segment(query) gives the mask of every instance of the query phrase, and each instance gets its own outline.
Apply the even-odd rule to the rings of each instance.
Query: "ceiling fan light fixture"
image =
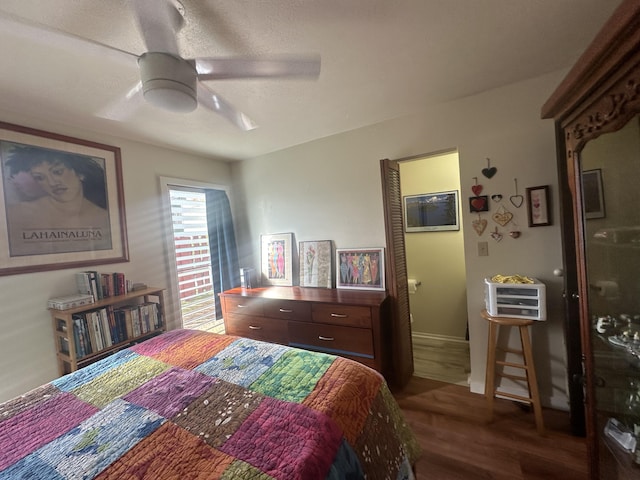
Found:
[[[193,111],[197,106],[197,74],[193,63],[183,59],[164,52],[148,52],[140,56],[138,63],[140,68],[142,84],[144,98],[152,104],[160,108],[174,112],[185,113]]]

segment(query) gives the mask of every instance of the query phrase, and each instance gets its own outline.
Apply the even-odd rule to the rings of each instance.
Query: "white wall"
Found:
[[[429,232],[417,232],[405,233],[405,243],[408,277],[416,279],[421,283],[409,297],[412,320],[412,330],[414,337],[426,334],[465,340],[467,326],[466,283],[464,249],[464,223],[460,222],[459,230]],[[400,176],[402,195],[416,195],[447,191],[458,191],[459,207],[466,208],[468,195],[460,190],[459,162],[457,152],[400,162]]]
[[[489,257],[477,257],[477,235],[470,225],[476,217],[463,207],[464,234],[471,361],[471,391],[484,392],[487,324],[478,316],[483,304],[483,277],[497,273],[518,273],[535,276],[548,285],[549,320],[532,328],[534,351],[543,403],[567,409],[565,354],[563,339],[561,294],[562,282],[550,273],[561,264],[561,242],[558,218],[555,138],[553,122],[540,120],[540,108],[562,78],[562,72],[553,74],[445,104],[429,107],[424,114],[401,118],[312,142],[234,165],[232,169],[238,211],[246,210],[246,217],[238,219],[244,264],[259,268],[259,235],[265,233],[294,232],[298,240],[333,239],[337,247],[384,246],[385,240],[379,162],[381,158],[397,159],[455,148],[459,150],[462,203],[470,196],[474,177],[480,177],[488,156],[499,173],[490,180],[482,179],[487,192],[504,194],[505,199],[514,194],[514,177],[518,178],[520,193],[528,186],[551,185],[553,226],[528,228],[524,206],[513,211],[523,235],[518,239],[506,238],[498,244],[484,234],[483,239],[489,241]]]
[[[159,176],[205,180],[218,184],[230,184],[230,171],[226,163],[98,134],[51,124],[0,111],[0,120],[21,125],[120,147],[123,167],[123,177],[130,257],[130,262],[93,267],[101,272],[122,271],[128,278],[154,286],[167,288],[169,281],[163,232],[162,204],[160,198]],[[0,277],[0,402],[33,388],[58,376],[50,316],[46,308],[47,298],[75,292],[74,273],[83,268]],[[176,319],[175,311],[167,308],[170,325],[175,327]]]

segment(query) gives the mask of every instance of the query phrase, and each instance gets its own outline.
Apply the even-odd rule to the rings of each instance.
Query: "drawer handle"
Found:
[[[346,318],[349,316],[345,314],[343,314],[331,313],[330,316],[336,318]]]
[[[259,326],[249,325],[249,329],[254,330],[260,330],[263,328]]]
[[[279,312],[284,313],[291,313],[294,311],[290,309],[284,309],[280,308],[279,311]]]
[[[237,307],[240,308],[245,308],[248,306],[241,304],[237,304]]]
[[[329,337],[319,336],[319,340],[326,341],[333,341],[336,340],[332,337]]]

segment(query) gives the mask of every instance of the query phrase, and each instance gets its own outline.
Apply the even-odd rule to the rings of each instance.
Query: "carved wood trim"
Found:
[[[575,159],[572,153],[579,152],[588,141],[592,140],[605,133],[610,133],[621,128],[634,116],[640,111],[640,58],[638,63],[607,89],[606,93],[598,94],[595,100],[582,110],[580,114],[566,122],[560,122],[564,131],[566,150],[566,159],[570,162]]]
[[[640,48],[640,0],[624,0],[603,27],[560,84],[542,107],[541,112],[542,118],[553,118],[558,120],[566,117],[575,106],[586,103],[585,101],[604,79],[624,65],[629,63],[629,56]]]

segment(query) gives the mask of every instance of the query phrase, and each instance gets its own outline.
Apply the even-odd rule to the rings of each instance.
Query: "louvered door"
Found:
[[[401,388],[408,382],[414,371],[407,275],[406,257],[403,224],[399,163],[384,158],[381,162],[381,174],[385,221],[387,252],[385,262],[388,290],[391,298],[392,332],[392,368],[394,380],[394,386]]]

